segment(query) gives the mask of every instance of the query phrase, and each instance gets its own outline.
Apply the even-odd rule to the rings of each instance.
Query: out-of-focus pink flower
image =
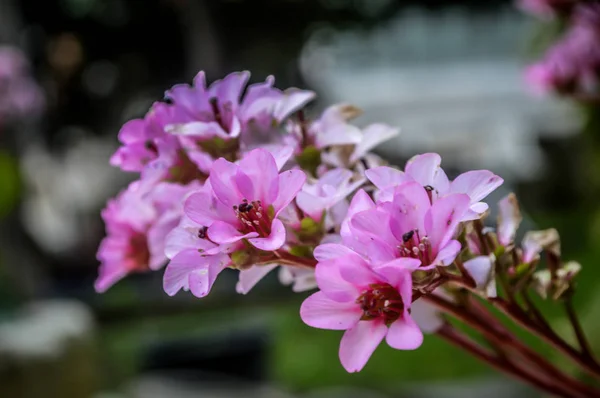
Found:
[[[325,211],[331,209],[341,203],[343,208],[335,213],[346,216],[347,206],[345,199],[365,182],[365,178],[360,178],[354,181],[352,179],[354,174],[350,170],[337,168],[327,172],[314,182],[305,184],[296,199],[297,206],[308,216],[317,221],[321,220]],[[341,219],[337,220],[341,223]]]
[[[261,250],[271,251],[279,249],[285,243],[285,227],[277,217],[281,211],[285,207],[294,199],[304,183],[306,178],[303,172],[298,170],[291,170],[280,173],[274,157],[268,151],[257,149],[247,154],[237,165],[220,158],[214,163],[209,179],[212,192],[202,192],[193,194],[185,204],[186,215],[195,222],[207,226],[207,234],[210,240],[220,245],[230,244],[245,239],[255,247]]]
[[[130,171],[141,172],[147,164],[159,156],[159,147],[164,145],[163,141],[167,138],[164,128],[169,119],[165,116],[168,112],[168,105],[157,101],[151,108],[143,119],[135,119],[128,122],[124,125],[119,132],[118,138],[122,145],[110,159],[110,164],[120,168],[125,171]]]
[[[45,100],[43,92],[39,86],[33,79],[30,72],[30,65],[24,54],[17,48],[9,46],[0,46],[0,126],[25,117],[37,116],[43,111],[45,104]]]
[[[361,129],[348,122],[361,113],[360,109],[348,104],[336,104],[325,109],[319,118],[306,126],[295,124],[287,127],[291,134],[287,138],[287,143],[295,147],[297,153],[301,153],[303,148],[311,147],[321,151],[321,160],[330,167],[345,168],[351,169],[361,159],[369,155],[368,152],[383,142],[397,135],[399,130],[383,124],[373,124]]]
[[[381,264],[397,258],[414,258],[420,260],[423,269],[451,264],[461,249],[460,243],[454,239],[458,227],[469,207],[469,197],[465,194],[450,194],[438,199],[432,204],[429,198],[429,192],[419,182],[406,182],[398,187],[392,202],[381,203],[367,210],[357,212],[350,217],[348,224],[342,226],[342,234],[343,244],[360,254],[374,264]],[[321,255],[320,246],[314,256]],[[368,201],[364,200],[363,203],[368,206]]]
[[[222,80],[215,81],[210,87],[206,87],[204,71],[197,74],[192,86],[184,84],[176,85],[165,94],[173,103],[172,120],[168,130],[182,138],[185,146],[205,146],[207,151],[216,156],[220,150],[226,150],[224,141],[234,140],[239,137],[244,139],[245,144],[251,145],[253,140],[268,141],[276,133],[280,133],[278,127],[292,114],[307,104],[316,95],[312,92],[293,88],[282,91],[274,87],[274,79],[271,75],[262,83],[250,85],[242,97],[242,93],[250,76],[249,71],[231,73]],[[223,141],[211,142],[215,138]],[[201,144],[208,141],[212,143]]]
[[[517,5],[520,9],[536,17],[547,20],[555,17],[557,13],[567,12],[580,0],[518,0]]]
[[[97,291],[104,292],[118,281],[130,273],[141,272],[160,269],[166,262],[165,250],[166,236],[178,223],[183,213],[183,201],[189,192],[199,188],[199,184],[191,184],[186,186],[161,182],[149,178],[136,181],[114,199],[110,200],[101,215],[106,225],[107,235],[102,242],[98,251],[97,257],[100,262],[99,275],[95,285]]]
[[[384,338],[391,347],[403,350],[417,349],[422,343],[423,334],[411,317],[410,310],[412,295],[412,286],[411,271],[418,268],[420,261],[410,258],[401,258],[374,268],[356,253],[343,251],[340,257],[319,262],[316,268],[316,279],[320,291],[307,298],[301,306],[300,313],[302,320],[310,326],[323,329],[338,330],[346,330],[340,343],[339,356],[342,364],[348,372],[357,372],[363,368],[374,351]]]
[[[428,190],[430,198],[433,202],[447,195],[458,193],[467,194],[470,199],[470,211],[464,214],[462,221],[477,219],[488,209],[488,205],[481,201],[502,184],[503,179],[487,170],[477,170],[465,172],[451,182],[441,167],[441,156],[435,153],[426,153],[414,157],[407,162],[404,172],[390,167],[384,166],[365,171],[367,178],[380,190],[377,194],[378,202],[387,202],[392,201],[396,187],[401,184],[408,181],[414,181],[419,183]]]
[[[562,94],[574,94],[586,96],[592,94],[597,95],[600,89],[600,5],[596,4],[581,3],[576,6],[571,19],[572,23],[562,39],[549,49],[541,60],[525,69],[525,80],[534,92],[538,94],[546,94],[553,91]]]

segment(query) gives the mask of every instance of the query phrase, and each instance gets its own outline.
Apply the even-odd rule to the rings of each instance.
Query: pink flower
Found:
[[[145,179],[135,181],[115,199],[110,200],[101,215],[106,225],[107,235],[100,245],[97,256],[100,262],[99,275],[95,285],[97,291],[104,292],[115,283],[130,273],[143,272],[160,269],[166,263],[165,248],[166,236],[178,223],[183,213],[183,200],[190,191],[198,189],[199,184],[191,184],[186,186],[157,181],[155,176],[150,176]]]
[[[98,292],[104,292],[115,283],[130,273],[148,271],[151,264],[156,265],[163,261],[165,255],[151,256],[147,238],[150,227],[157,214],[153,206],[142,198],[145,192],[140,188],[140,181],[135,181],[115,199],[110,200],[102,213],[102,217],[106,225],[107,236],[102,240],[96,257],[101,263],[99,270],[99,276],[94,286]]]
[[[600,83],[599,77],[600,61],[600,10],[599,4],[580,4],[575,8],[572,20],[572,24],[561,40],[548,50],[541,60],[527,68],[525,72],[525,80],[536,94],[545,94],[552,91],[562,94],[597,94]]]
[[[451,182],[441,167],[441,157],[435,153],[426,153],[414,157],[407,162],[404,172],[390,167],[383,166],[365,171],[367,178],[380,190],[376,196],[379,202],[388,202],[392,200],[395,189],[398,185],[408,181],[418,182],[428,190],[428,194],[433,202],[443,197],[451,194],[460,193],[468,195],[470,199],[470,211],[466,213],[461,221],[465,221],[479,218],[488,208],[487,204],[481,201],[503,183],[503,179],[487,170],[479,170],[464,172]]]
[[[207,234],[210,240],[220,245],[226,245],[246,239],[253,246],[261,250],[271,251],[279,249],[285,243],[285,229],[283,224],[277,217],[283,208],[287,206],[295,197],[305,181],[304,172],[297,170],[291,170],[280,173],[275,159],[268,151],[257,149],[247,154],[237,165],[220,158],[214,163],[209,179],[211,192],[193,194],[185,203],[185,214],[196,223],[207,226]]]
[[[170,260],[163,277],[163,288],[168,295],[173,296],[180,290],[190,291],[197,297],[204,297],[209,293],[219,273],[232,263],[227,253],[218,253],[210,255],[204,253],[219,246],[210,241],[206,234],[207,228],[196,223],[184,215],[177,227],[170,232],[166,238],[165,253]]]
[[[350,217],[348,224],[342,227],[343,244],[360,254],[374,264],[381,264],[397,258],[414,258],[420,260],[423,269],[451,264],[461,249],[460,243],[454,239],[458,227],[469,207],[469,197],[465,194],[449,194],[431,203],[428,190],[417,182],[407,182],[397,187],[392,202],[381,203],[367,210],[357,212]],[[365,198],[360,202],[366,207],[371,206]],[[320,255],[315,250],[315,256]]]
[[[159,154],[159,147],[166,136],[164,129],[165,123],[167,122],[168,104],[157,102],[152,107],[143,119],[135,119],[128,122],[121,128],[118,135],[119,141],[123,144],[110,159],[110,164],[119,167],[125,171],[133,171],[140,172],[151,161],[157,158]]]
[[[347,209],[347,204],[345,200],[350,194],[364,183],[365,179],[362,178],[352,181],[354,174],[349,170],[337,168],[329,171],[324,174],[317,180],[313,183],[306,183],[298,194],[296,201],[299,208],[308,216],[317,221],[321,220],[325,211],[332,209],[337,205],[341,205],[341,209],[336,212],[345,216]]]
[[[420,261],[410,258],[401,258],[373,268],[360,256],[351,252],[344,252],[337,258],[319,262],[316,268],[316,278],[320,291],[307,298],[303,303],[300,310],[301,319],[308,325],[317,328],[333,330],[346,330],[340,343],[339,356],[342,364],[348,372],[357,372],[363,368],[374,351],[384,338],[391,347],[403,350],[417,349],[422,343],[423,337],[420,329],[411,318],[410,309],[412,294],[411,271],[418,267]]]
[[[200,71],[195,78],[193,87],[185,84],[176,85],[165,94],[173,103],[173,116],[169,130],[185,138],[184,142],[193,145],[216,138],[227,141],[243,136],[256,134],[270,136],[283,121],[314,98],[315,93],[292,88],[285,91],[273,88],[274,78],[270,75],[264,83],[250,85],[242,99],[242,93],[250,76],[248,71],[231,73],[223,79],[214,82],[210,87],[206,87],[204,72]]]
[[[32,77],[28,60],[25,56],[18,48],[9,46],[0,46],[0,127],[5,124],[27,117],[37,116],[43,111],[45,104],[45,99],[42,90]]]

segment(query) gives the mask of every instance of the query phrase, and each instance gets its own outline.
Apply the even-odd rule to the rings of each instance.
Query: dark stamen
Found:
[[[402,235],[402,239],[404,243],[405,243],[411,240],[412,239],[415,232],[416,231],[412,230]]]

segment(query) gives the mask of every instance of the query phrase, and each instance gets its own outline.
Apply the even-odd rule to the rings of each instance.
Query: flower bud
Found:
[[[533,284],[532,286],[541,297],[545,299],[549,297],[553,300],[558,300],[572,287],[575,276],[579,273],[581,266],[578,262],[571,261],[558,268],[553,279],[552,274],[548,269],[538,271],[533,274]]]

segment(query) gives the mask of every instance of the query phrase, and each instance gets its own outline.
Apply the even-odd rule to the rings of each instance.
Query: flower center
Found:
[[[236,216],[240,221],[242,225],[242,229],[243,233],[256,232],[262,237],[268,237],[271,232],[271,221],[269,215],[265,213],[261,203],[261,201],[253,201],[249,203],[247,199],[243,199],[242,203],[236,206],[233,206]]]
[[[386,325],[389,325],[401,317],[404,311],[404,305],[401,297],[398,291],[393,287],[385,282],[380,284],[373,284],[369,285],[369,289],[365,291],[357,298],[356,303],[359,304],[363,314],[360,320],[367,320],[382,319]]]
[[[402,235],[402,242],[398,247],[400,257],[409,257],[419,259],[423,265],[429,265],[434,259],[431,243],[428,236],[420,237],[418,230],[412,230]]]
[[[130,272],[143,272],[149,269],[150,254],[147,243],[146,235],[142,233],[135,233],[130,237],[128,249],[125,255],[126,265]]]

